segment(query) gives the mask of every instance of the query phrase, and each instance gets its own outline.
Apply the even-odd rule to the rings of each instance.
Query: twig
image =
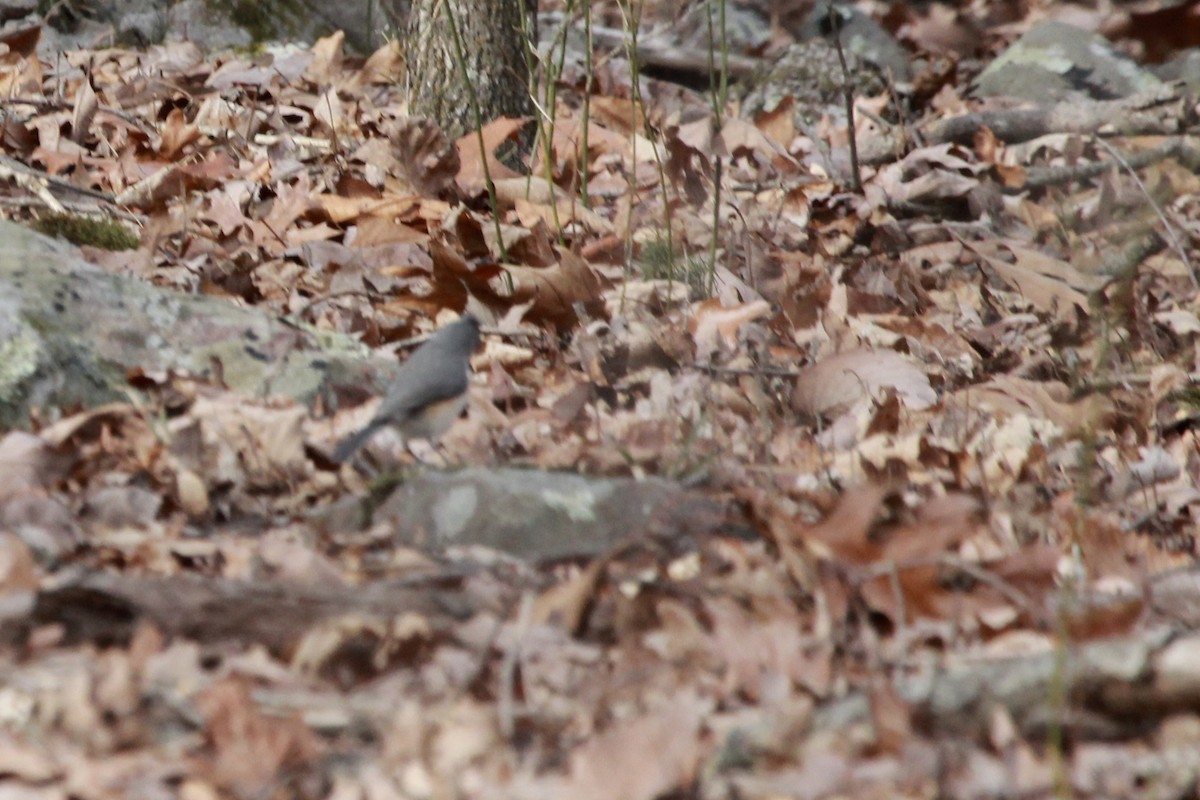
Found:
[[[1166,243],[1158,233],[1147,226],[1147,230],[1139,237],[1117,250],[1104,260],[1100,272],[1117,280],[1131,280],[1137,269],[1146,259],[1162,250]]]
[[[847,115],[848,137],[851,161],[853,188],[856,193],[862,193],[862,183],[857,150],[855,113],[852,83],[844,53],[840,36],[841,26],[841,20],[831,0],[826,8],[843,77],[843,94]]]
[[[739,368],[715,366],[693,362],[687,366],[698,371],[702,371],[717,374],[724,374],[738,376],[752,376],[756,377],[763,376],[771,377],[798,378],[802,373],[797,371],[767,368]]]
[[[65,101],[48,98],[22,97],[0,97],[0,106],[8,106],[27,105],[32,106],[40,111],[69,110],[72,106]],[[95,111],[113,116],[150,137],[154,136],[157,132],[154,128],[132,114],[121,109],[105,105],[98,105]]]
[[[505,648],[498,673],[497,720],[502,735],[506,738],[511,738],[515,734],[514,689],[521,652],[522,642],[532,626],[532,615],[534,604],[533,592],[525,591],[521,596],[509,646]]]
[[[1151,194],[1129,161],[1128,161],[1103,139],[1097,136],[1093,136],[1093,140],[1102,147],[1128,172],[1148,201],[1163,225],[1167,235],[1185,266],[1194,289],[1200,290],[1200,283],[1185,250],[1160,205]],[[1178,140],[1166,143],[1171,147],[1168,152],[1173,153],[1178,150]]]
[[[1110,164],[1102,161],[1090,161],[1067,167],[1035,168],[1027,170],[1021,189],[1037,188],[1069,182],[1086,180],[1101,175],[1110,168]],[[1182,150],[1182,140],[1173,138],[1163,144],[1121,160],[1118,156],[1114,156],[1130,169],[1139,169],[1168,158],[1179,156]],[[1093,137],[1107,148],[1107,144],[1098,137]]]
[[[64,190],[110,203],[114,202],[113,196],[85,187],[78,186],[26,165],[8,156],[0,155],[0,175],[12,178],[33,191],[30,182],[39,182],[49,188]]]
[[[1023,610],[1035,619],[1044,622],[1044,615],[1036,609],[1031,598],[1008,582],[994,575],[979,565],[956,556],[944,553],[898,561],[887,561],[872,565],[854,573],[853,578],[859,584],[882,577],[894,576],[898,571],[928,566],[947,566],[960,570],[981,583],[985,583],[995,589],[1009,601]]]
[[[1180,110],[1176,105],[1156,110],[1150,107],[1178,100],[1173,88],[1165,87],[1115,101],[1088,102],[1070,101],[1047,107],[1002,109],[970,113],[935,121],[910,131],[885,131],[862,142],[861,154],[865,164],[877,164],[893,161],[908,150],[914,135],[919,135],[930,145],[950,142],[969,144],[981,127],[987,127],[1004,143],[1028,141],[1050,133],[1072,133],[1088,135],[1100,132],[1129,135],[1144,134],[1178,135],[1182,126]]]

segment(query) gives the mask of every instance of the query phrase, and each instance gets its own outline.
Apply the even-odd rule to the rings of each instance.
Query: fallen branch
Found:
[[[38,594],[28,618],[8,622],[5,638],[21,638],[32,626],[61,625],[67,642],[87,641],[103,645],[126,644],[140,622],[149,622],[169,636],[182,636],[206,643],[229,641],[261,644],[278,655],[288,656],[295,645],[320,622],[352,614],[389,618],[406,613],[423,615],[439,630],[472,614],[481,605],[464,590],[462,572],[356,586],[310,585],[267,580],[243,582],[192,575],[153,577],[96,574]]]
[[[1022,142],[1053,133],[1097,134],[1113,135],[1180,134],[1185,128],[1186,110],[1177,92],[1170,86],[1116,101],[1087,102],[1071,101],[1045,107],[1004,109],[977,112],[935,121],[920,127],[916,135],[927,145],[951,142],[968,145],[980,129],[986,127],[1005,143]],[[916,136],[900,129],[860,142],[860,156],[864,163],[879,164],[894,161],[905,153]]]

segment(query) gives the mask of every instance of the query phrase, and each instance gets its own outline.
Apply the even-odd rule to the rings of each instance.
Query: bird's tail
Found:
[[[379,429],[380,424],[372,422],[361,430],[342,440],[335,449],[332,455],[333,461],[340,464],[344,462],[364,445],[374,434]]]

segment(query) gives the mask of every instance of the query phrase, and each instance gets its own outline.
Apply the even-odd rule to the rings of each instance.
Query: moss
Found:
[[[14,335],[0,342],[0,402],[6,405],[13,404],[19,393],[19,389],[37,370],[42,349],[40,340],[34,332],[26,328],[20,330]]]
[[[68,214],[51,214],[36,220],[32,227],[39,232],[52,237],[64,239],[76,245],[86,245],[114,251],[135,249],[140,239],[120,224],[114,221]]]
[[[697,293],[706,293],[711,271],[707,259],[697,256],[685,256],[677,246],[673,247],[667,236],[659,236],[644,243],[640,251],[640,263],[643,276],[648,279],[677,281],[685,284]]]
[[[47,24],[57,30],[70,33],[76,31],[85,19],[100,19],[104,16],[102,9],[95,7],[94,3],[77,0],[38,0],[37,7],[38,14],[42,16]]]
[[[289,33],[296,33],[285,23],[289,19],[298,19],[303,12],[302,4],[293,0],[272,0],[272,2],[262,2],[258,0],[209,0],[207,6],[211,9],[227,16],[229,21],[246,31],[256,44],[285,38]]]
[[[1176,402],[1193,413],[1200,412],[1200,384],[1191,384],[1174,391],[1169,394],[1167,399]]]

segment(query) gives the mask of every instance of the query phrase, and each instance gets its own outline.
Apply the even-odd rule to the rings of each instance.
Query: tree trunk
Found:
[[[407,56],[410,110],[412,114],[434,119],[452,141],[477,127],[472,105],[477,102],[483,125],[500,116],[520,117],[532,114],[533,108],[529,94],[526,55],[528,42],[522,31],[523,0],[413,0],[408,26]],[[460,60],[453,33],[454,28],[458,31],[462,52]]]

